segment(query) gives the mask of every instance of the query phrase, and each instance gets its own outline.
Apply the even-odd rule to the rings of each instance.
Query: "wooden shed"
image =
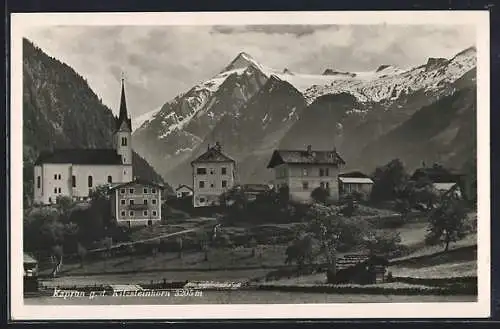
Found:
[[[373,255],[356,254],[346,255],[336,260],[336,274],[331,278],[329,278],[329,283],[337,283],[371,284],[384,282],[387,279],[385,274],[389,263],[387,259],[383,257]]]

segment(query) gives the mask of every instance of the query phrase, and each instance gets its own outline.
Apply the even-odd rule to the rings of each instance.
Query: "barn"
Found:
[[[372,284],[384,282],[386,281],[386,275],[387,267],[389,263],[387,259],[379,256],[362,254],[352,254],[341,257],[336,260],[336,270],[335,275],[328,277],[328,283],[341,284],[349,283],[356,284]]]

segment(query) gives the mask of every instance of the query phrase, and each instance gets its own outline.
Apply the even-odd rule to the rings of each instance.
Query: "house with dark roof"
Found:
[[[235,175],[236,161],[222,151],[222,145],[217,141],[214,146],[208,145],[207,151],[199,156],[191,162],[192,169],[193,189],[193,207],[215,206],[220,204],[220,195],[234,186],[236,174]]]
[[[192,188],[188,186],[183,184],[179,184],[179,185],[175,190],[175,191],[177,198],[182,198],[193,195],[193,190]]]
[[[374,182],[370,177],[359,171],[353,171],[339,174],[338,177],[339,193],[341,198],[354,193],[358,193],[362,200],[366,200],[369,198]]]
[[[289,189],[290,197],[300,201],[309,201],[311,197],[311,192],[316,188],[321,187],[326,189],[330,192],[330,196],[335,200],[339,198],[338,181],[339,170],[345,165],[345,162],[337,152],[336,149],[328,150],[314,150],[310,144],[305,150],[283,150],[279,149],[274,151],[267,167],[274,170],[274,178],[273,185],[277,190],[286,185]]]
[[[463,181],[464,175],[455,171],[441,166],[437,164],[432,165],[434,166],[419,168],[415,170],[410,179],[416,182],[423,180],[429,180],[432,184],[435,190],[441,193],[453,192],[455,196],[460,197],[462,196]]]
[[[124,225],[129,227],[136,226],[149,226],[161,220],[162,191],[164,186],[150,181],[139,178],[135,178],[133,181],[116,184],[110,187],[111,203],[113,217],[118,225]]]
[[[99,185],[133,181],[131,133],[132,133],[131,120],[128,115],[125,95],[124,82],[122,78],[120,109],[119,115],[115,120],[115,130],[113,134],[113,148],[107,149],[57,149],[41,152],[35,162],[34,167],[34,203],[47,204],[55,203],[58,196],[68,196],[75,200],[86,200],[94,188]]]

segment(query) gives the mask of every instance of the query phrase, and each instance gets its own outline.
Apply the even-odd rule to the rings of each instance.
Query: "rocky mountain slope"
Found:
[[[370,171],[387,159],[398,157],[407,160],[410,168],[419,165],[424,159],[457,165],[455,160],[473,157],[473,149],[460,147],[466,137],[455,137],[454,133],[469,137],[473,132],[468,128],[447,130],[447,139],[435,137],[450,126],[437,126],[431,135],[414,128],[415,137],[410,138],[404,134],[398,133],[419,122],[419,115],[431,120],[436,116],[442,118],[452,126],[471,125],[467,115],[461,115],[458,106],[465,109],[467,113],[475,113],[475,99],[471,97],[475,90],[476,49],[471,47],[449,59],[429,58],[425,64],[409,69],[403,69],[385,64],[370,72],[344,72],[326,68],[322,75],[300,74],[286,69],[275,69],[264,66],[247,54],[241,53],[219,74],[167,103],[134,133],[134,141],[138,151],[171,183],[190,183],[190,170],[189,161],[203,152],[209,143],[220,141],[226,152],[238,161],[239,180],[243,182],[258,182],[270,180],[271,174],[265,167],[274,148],[304,148],[310,143],[315,149],[337,148],[347,162],[347,167]],[[412,154],[411,144],[428,145],[419,153]],[[397,147],[388,141],[399,138],[405,147]],[[452,107],[457,110],[448,116],[444,107]],[[427,143],[432,138],[436,143]]]
[[[90,88],[85,80],[69,66],[47,55],[25,38],[23,44],[23,149],[24,171],[24,192],[27,199],[31,198],[33,183],[33,163],[40,151],[56,148],[96,148],[111,147],[111,137],[114,127],[114,117],[110,109],[106,107]],[[135,153],[133,159],[133,164],[137,175],[157,181],[164,181],[142,157]],[[119,89],[116,96],[119,97]]]

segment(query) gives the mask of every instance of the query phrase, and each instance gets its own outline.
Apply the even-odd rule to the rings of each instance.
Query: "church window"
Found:
[[[126,200],[125,199],[121,199],[121,205],[125,205],[126,204]]]
[[[88,187],[93,187],[93,178],[92,176],[88,176]]]
[[[58,193],[61,193],[61,188],[58,188]]]
[[[57,193],[57,188],[54,188],[54,193]]]
[[[40,188],[41,186],[41,177],[39,176],[37,176],[37,188]]]
[[[57,180],[57,174],[54,174],[54,180]]]
[[[61,180],[61,176],[62,175],[58,174],[58,180]]]
[[[126,137],[122,137],[121,140],[121,145],[123,146],[127,146],[127,138]]]
[[[74,175],[72,175],[72,187],[76,187],[76,176]]]
[[[108,183],[112,183],[112,177],[110,174],[107,178]]]

